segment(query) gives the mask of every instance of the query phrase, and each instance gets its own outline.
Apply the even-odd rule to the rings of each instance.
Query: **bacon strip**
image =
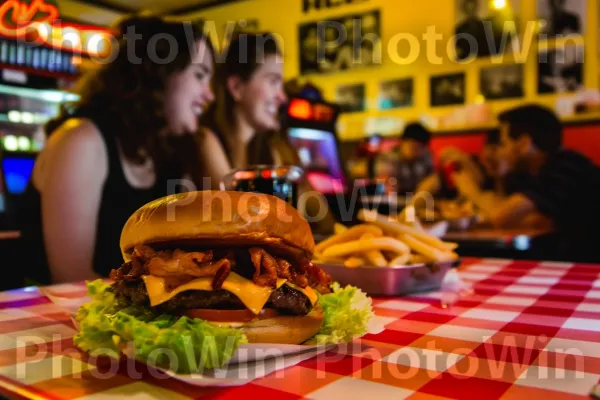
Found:
[[[319,267],[311,262],[310,261],[307,268],[308,272],[309,285],[314,288],[318,291],[323,294],[330,293],[331,291],[329,287],[333,281],[332,277]]]
[[[253,280],[255,280],[260,274],[263,254],[262,249],[256,248],[251,248],[250,250],[249,248],[250,257],[251,261],[255,268],[255,270],[253,274]]]
[[[308,280],[306,276],[305,275],[297,274],[293,274],[292,281],[294,284],[302,288],[306,288],[308,285]]]
[[[224,282],[227,278],[231,271],[232,265],[231,267],[231,262],[228,258],[224,258],[214,263],[214,267],[219,267],[215,273],[212,283],[213,290],[217,290],[221,289]]]
[[[270,286],[275,287],[277,280],[278,264],[274,258],[270,254],[263,250],[264,254],[262,261],[262,266],[265,270],[266,274],[260,276],[256,283],[261,286]]]
[[[121,280],[130,282],[131,281],[138,281],[145,272],[143,265],[140,261],[133,257],[132,261],[125,263],[118,269],[113,269],[110,273],[110,279],[114,281],[119,281]]]
[[[136,246],[133,252],[131,261],[122,265],[120,269],[111,271],[110,277],[115,281],[135,281],[140,279],[142,275],[149,273],[153,275],[166,278],[171,285],[177,286],[199,277],[213,277],[212,284],[214,290],[220,289],[230,273],[237,269],[240,255],[232,250],[223,250],[195,252],[186,252],[178,249],[157,251],[147,246]],[[305,288],[309,285],[322,293],[328,293],[332,278],[320,268],[305,258],[288,261],[280,257],[274,257],[262,248],[255,247],[248,250],[252,267],[254,267],[252,281],[258,285],[275,287],[278,278],[286,279],[300,287]]]
[[[302,288],[306,288],[309,284],[308,279],[306,275],[307,271],[307,264],[308,260],[300,259],[295,259],[293,265],[291,281],[296,285]]]
[[[277,276],[280,278],[286,279],[290,279],[291,277],[291,271],[290,273],[291,264],[287,261],[281,258],[276,257],[277,267]]]
[[[146,266],[150,274],[157,276],[164,277],[176,275],[186,275],[196,277],[213,276],[218,269],[211,263],[212,259],[212,251],[202,252],[185,252],[178,249],[172,252],[168,251],[160,251],[153,257],[147,261]]]
[[[260,286],[269,286],[276,287],[278,265],[274,258],[263,249],[259,248],[250,248],[249,251],[251,260],[255,268],[253,279],[254,283]],[[264,270],[265,274],[261,274]]]

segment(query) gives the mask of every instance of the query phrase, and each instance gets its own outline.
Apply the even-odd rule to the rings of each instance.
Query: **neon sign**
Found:
[[[0,35],[34,44],[46,45],[56,49],[67,50],[77,54],[100,55],[105,53],[110,43],[109,31],[106,29],[75,24],[60,23],[58,8],[54,5],[46,3],[46,0],[31,0],[30,4],[20,0],[6,0],[0,7]]]
[[[3,34],[14,34],[29,27],[33,23],[53,23],[59,16],[58,8],[54,5],[48,4],[43,0],[32,0],[30,4],[25,3],[17,0],[6,0],[0,7],[0,29]]]
[[[105,55],[109,52],[111,44],[111,35],[109,30],[105,29],[74,24],[58,24],[50,25],[46,23],[40,24],[36,23],[37,30],[39,35],[35,41],[47,45],[56,49],[70,51],[77,54],[98,55]]]

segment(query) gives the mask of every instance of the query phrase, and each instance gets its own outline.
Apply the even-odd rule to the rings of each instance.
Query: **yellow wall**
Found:
[[[361,3],[326,10],[312,11],[306,14],[301,11],[302,0],[247,0],[193,14],[186,17],[198,17],[215,22],[218,39],[222,41],[224,36],[223,26],[229,21],[244,19],[258,19],[260,30],[274,32],[280,35],[283,42],[285,62],[284,71],[287,80],[299,75],[298,50],[298,26],[303,23],[379,9],[381,13],[381,31],[384,57],[382,65],[328,75],[315,75],[307,77],[321,88],[329,100],[334,100],[336,87],[341,84],[362,82],[366,84],[367,112],[342,115],[341,120],[346,128],[342,139],[354,139],[365,135],[364,122],[367,117],[391,116],[407,120],[415,119],[424,114],[437,116],[448,114],[453,107],[429,108],[429,79],[432,75],[466,71],[467,93],[466,104],[475,103],[479,93],[479,72],[481,68],[493,64],[491,59],[481,59],[462,65],[452,61],[447,54],[446,45],[451,39],[455,23],[455,0],[367,0]],[[436,32],[444,35],[437,47],[437,54],[444,57],[443,65],[435,65],[427,60],[424,40],[420,40],[421,51],[420,56],[416,61],[407,65],[399,65],[391,61],[387,50],[392,37],[400,32],[407,32],[421,38],[429,26],[435,26]],[[380,81],[403,77],[414,77],[415,103],[409,108],[385,111],[377,111],[377,99]],[[598,0],[587,0],[588,6],[585,42],[584,85],[589,88],[598,88],[598,82]],[[493,113],[521,103],[532,101],[554,106],[556,95],[537,96],[537,44],[534,39],[525,64],[525,97],[517,100],[495,101],[489,103]],[[521,32],[525,31],[527,21],[534,21],[536,14],[536,0],[521,0]],[[398,48],[398,56],[407,57],[408,47],[405,40]],[[504,56],[504,62],[510,63],[512,56]]]

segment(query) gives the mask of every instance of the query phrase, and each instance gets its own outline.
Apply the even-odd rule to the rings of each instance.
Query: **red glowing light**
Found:
[[[334,116],[334,112],[332,108],[326,105],[322,104],[315,104],[314,107],[314,116],[315,120],[321,121],[328,122],[332,120]]]
[[[294,118],[302,120],[307,120],[311,119],[312,115],[312,107],[309,101],[302,99],[293,99],[290,103],[288,110],[289,115]]]

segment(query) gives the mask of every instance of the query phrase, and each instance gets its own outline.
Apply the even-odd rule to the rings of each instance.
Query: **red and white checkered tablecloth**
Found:
[[[377,315],[387,318],[386,330],[326,353],[324,357],[310,359],[242,386],[230,388],[198,388],[173,379],[160,379],[141,365],[130,362],[108,363],[103,359],[94,360],[73,347],[72,338],[75,330],[68,316],[52,303],[36,287],[0,293],[0,394],[18,398],[61,399],[133,398],[178,399],[203,397],[214,398],[274,398],[351,399],[355,398],[392,399],[545,399],[587,399],[591,389],[600,381],[600,266],[543,262],[466,259],[460,271],[462,277],[474,285],[475,293],[444,309],[440,305],[441,293],[435,292],[399,298],[374,298]],[[70,284],[51,287],[52,291],[68,296],[80,296],[84,286]]]

